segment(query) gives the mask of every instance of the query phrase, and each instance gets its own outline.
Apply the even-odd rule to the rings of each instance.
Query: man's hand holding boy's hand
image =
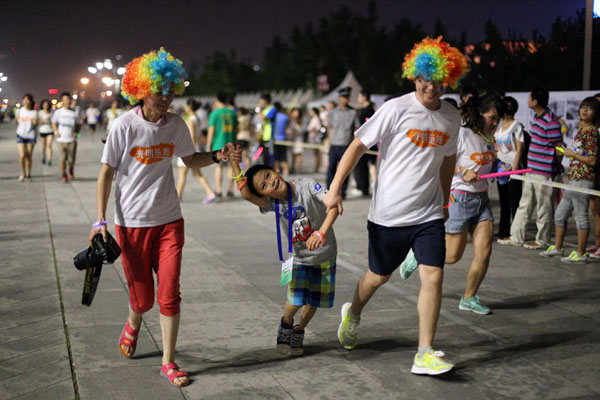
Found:
[[[223,150],[222,155],[225,160],[229,160],[235,163],[241,163],[242,157],[242,148],[239,144],[229,143],[223,148]]]

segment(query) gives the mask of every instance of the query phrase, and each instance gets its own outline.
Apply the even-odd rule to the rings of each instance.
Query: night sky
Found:
[[[95,62],[110,58],[116,66],[115,55],[123,55],[122,65],[145,52],[163,46],[188,65],[192,59],[200,60],[214,51],[234,48],[239,56],[249,56],[260,64],[264,47],[268,45],[276,33],[286,39],[293,26],[311,21],[317,24],[320,17],[346,4],[365,16],[368,1],[338,0],[254,0],[186,1],[174,0],[66,1],[0,0],[0,69],[9,79],[1,84],[0,98],[21,98],[25,92],[33,93],[37,102],[48,95],[47,89],[69,90],[81,89],[80,77],[89,75],[86,68]],[[377,0],[377,10],[380,25],[389,28],[397,21],[405,17],[422,24],[425,30],[432,31],[435,18],[440,17],[451,35],[458,38],[461,31],[465,30],[469,41],[482,40],[484,22],[491,17],[505,37],[510,30],[523,33],[529,39],[534,28],[547,37],[553,21],[560,15],[564,18],[575,16],[576,11],[585,8],[585,0]],[[88,94],[98,93],[100,89],[89,86]]]

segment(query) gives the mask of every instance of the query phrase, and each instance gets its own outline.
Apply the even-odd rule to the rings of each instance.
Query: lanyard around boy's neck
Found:
[[[290,183],[286,182],[287,187],[288,207],[288,251],[291,255],[292,251],[292,229],[293,225],[292,208],[292,189]],[[277,237],[278,249],[279,257],[280,261],[283,261],[280,224],[279,204],[279,200],[275,198],[275,211],[276,221]]]

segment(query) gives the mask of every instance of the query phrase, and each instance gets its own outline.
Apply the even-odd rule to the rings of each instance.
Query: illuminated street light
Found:
[[[89,82],[89,78],[85,77],[82,77],[80,80],[80,81],[83,85],[87,85]]]
[[[108,90],[107,92],[106,90],[106,96],[111,96],[113,94],[112,91]]]
[[[57,104],[57,100],[56,99],[52,99],[51,102],[54,106],[55,105]]]
[[[7,76],[2,76],[1,78],[0,76],[0,81],[2,81],[3,82],[7,80]]]
[[[88,67],[88,71],[92,74],[95,74],[97,71],[98,70],[94,67]]]
[[[123,67],[119,67],[117,70],[117,74],[119,75],[123,75],[126,69]]]
[[[184,81],[184,87],[188,87],[190,84],[190,82],[188,81]]]
[[[8,103],[8,99],[3,99],[3,101],[6,105]]]
[[[107,59],[106,59],[103,64],[104,68],[109,69],[107,70],[111,70],[113,67],[111,60]]]
[[[95,64],[97,69],[100,70],[102,70],[104,66],[103,63],[99,62],[96,62]]]
[[[78,97],[78,95],[77,94],[73,94],[72,97],[72,98],[76,100]]]
[[[110,77],[104,77],[101,79],[103,83],[107,86],[112,86],[114,83],[114,79],[113,79]]]

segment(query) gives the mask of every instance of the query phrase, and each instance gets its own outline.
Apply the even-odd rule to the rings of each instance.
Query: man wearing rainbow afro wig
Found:
[[[99,232],[107,239],[106,209],[114,175],[117,188],[115,194],[115,228],[117,240],[122,250],[122,263],[129,290],[129,316],[119,340],[119,349],[124,356],[131,357],[135,351],[143,314],[151,309],[154,303],[154,287],[153,270],[157,276],[157,301],[160,307],[160,321],[163,343],[162,374],[175,386],[185,386],[191,383],[186,373],[173,360],[180,318],[180,275],[184,234],[184,223],[173,178],[172,158],[178,155],[189,168],[201,168],[229,157],[234,161],[241,162],[241,150],[229,142],[223,149],[210,153],[196,153],[186,123],[176,114],[167,112],[175,94],[183,94],[185,74],[181,61],[162,48],[138,57],[127,65],[122,84],[122,94],[132,105],[142,103],[114,120],[109,131],[102,158],[102,164],[97,183],[97,203],[98,215],[90,233],[90,241]]]
[[[453,370],[453,365],[445,361],[441,352],[434,352],[432,345],[440,309],[445,255],[445,220],[448,216],[450,189],[456,158],[458,132],[461,120],[457,109],[441,99],[445,85],[455,85],[467,70],[465,56],[440,38],[436,39],[427,38],[416,44],[410,53],[405,56],[402,76],[415,81],[416,91],[388,101],[355,133],[355,138],[343,156],[324,202],[329,209],[336,207],[342,213],[341,185],[366,150],[380,141],[380,157],[378,174],[368,216],[369,258],[368,270],[359,281],[352,302],[343,304],[341,321],[338,331],[338,340],[347,349],[353,349],[356,345],[361,312],[375,291],[390,279],[392,273],[402,264],[411,248],[418,262],[421,286],[417,307],[419,318],[419,345],[411,371],[416,374],[437,375]]]

